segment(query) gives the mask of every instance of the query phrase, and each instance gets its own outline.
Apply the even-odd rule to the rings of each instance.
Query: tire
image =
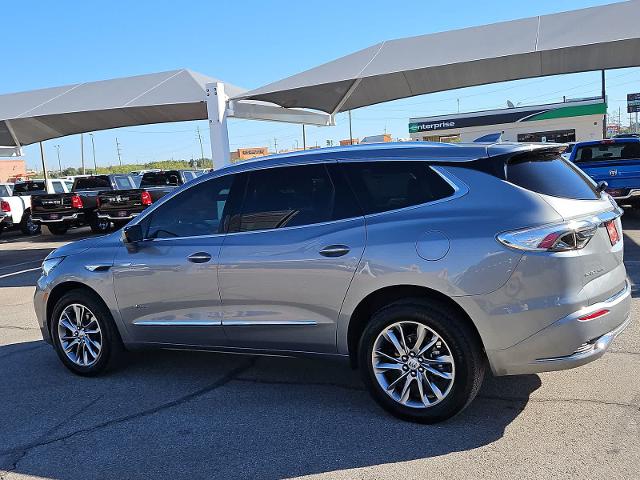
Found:
[[[446,420],[456,415],[469,405],[478,393],[483,381],[486,365],[480,342],[472,329],[456,311],[443,305],[416,299],[392,304],[381,309],[372,316],[361,337],[358,352],[360,369],[365,385],[378,404],[394,416],[408,421],[429,424]],[[390,328],[401,347],[403,347],[398,323],[405,334],[406,356],[400,354],[397,347],[382,334]],[[420,351],[438,337],[440,341],[427,349],[420,356]],[[420,330],[424,332],[421,344],[415,349]],[[403,388],[409,377],[407,394]],[[373,356],[374,348],[381,353]],[[381,368],[374,370],[374,362]],[[425,394],[421,397],[420,386]],[[432,370],[439,372],[436,376]]]
[[[91,229],[93,233],[107,233],[111,225],[110,221],[105,219],[101,219],[96,217],[94,217],[89,224]]]
[[[68,230],[68,225],[64,224],[56,225],[58,224],[51,224],[46,226],[52,235],[65,235]]]
[[[102,301],[93,293],[78,289],[68,292],[57,301],[53,309],[50,323],[51,335],[56,353],[64,365],[75,374],[83,376],[95,376],[101,374],[118,365],[123,356],[124,348],[112,317],[109,311]],[[84,319],[82,332],[75,336],[67,325],[75,326],[75,306],[83,307],[85,314],[80,317]],[[63,342],[70,351],[70,354],[65,353]],[[82,353],[78,354],[78,347],[82,343],[81,349]],[[94,320],[88,320],[87,311]],[[76,347],[70,344],[77,339]]]
[[[41,225],[36,223],[32,221],[32,217],[30,212],[25,212],[21,220],[20,224],[20,228],[21,232],[25,235],[31,236],[36,235],[41,233]]]

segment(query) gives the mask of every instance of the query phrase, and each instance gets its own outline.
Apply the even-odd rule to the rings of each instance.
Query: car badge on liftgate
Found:
[[[612,176],[617,176],[618,173],[617,169],[613,169],[609,171],[609,175]]]

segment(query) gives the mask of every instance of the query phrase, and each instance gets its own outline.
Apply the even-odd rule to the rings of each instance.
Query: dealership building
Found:
[[[591,140],[602,138],[604,116],[606,112],[606,102],[599,96],[598,98],[575,100],[552,104],[511,108],[431,117],[411,118],[409,122],[409,132],[412,140],[444,142],[471,142],[486,135],[501,133],[503,141],[532,142],[567,142]]]

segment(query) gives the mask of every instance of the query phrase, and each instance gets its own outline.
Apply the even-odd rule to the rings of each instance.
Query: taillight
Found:
[[[71,198],[71,203],[73,208],[78,209],[82,209],[83,207],[83,203],[81,197],[77,195],[73,195]]]
[[[100,198],[98,195],[96,198],[96,207],[99,208],[101,204]]]
[[[592,320],[603,316],[608,314],[610,311],[607,309],[602,309],[580,317],[576,320],[584,322]]]
[[[149,192],[145,190],[146,191],[142,191],[141,195],[141,199],[142,205],[143,205],[147,206],[152,204],[152,198]]]
[[[505,245],[516,249],[528,251],[541,251],[558,252],[583,249],[595,234],[600,223],[597,218],[592,220],[579,220],[510,232],[503,233],[497,236],[498,240]]]
[[[0,210],[3,212],[11,212],[11,207],[9,203],[9,202],[2,200],[4,201],[0,201]]]
[[[620,239],[620,237],[615,220],[613,220],[606,222],[606,224],[605,224],[610,241],[611,245],[615,245]]]

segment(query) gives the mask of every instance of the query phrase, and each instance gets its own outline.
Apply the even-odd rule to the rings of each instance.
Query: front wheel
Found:
[[[31,236],[41,233],[41,225],[34,222],[30,213],[29,212],[25,212],[22,218],[20,225],[20,229],[23,234]]]
[[[56,352],[64,365],[74,373],[84,376],[94,376],[104,372],[114,365],[119,358],[123,350],[123,346],[110,313],[106,306],[91,293],[81,290],[74,290],[64,295],[55,305],[52,312],[51,329],[51,334]]]
[[[485,362],[477,336],[457,312],[441,305],[415,300],[390,305],[381,309],[373,315],[361,338],[359,352],[359,362],[364,382],[372,396],[385,410],[402,419],[422,423],[434,423],[445,420],[461,412],[475,397],[481,386],[485,370]]]

